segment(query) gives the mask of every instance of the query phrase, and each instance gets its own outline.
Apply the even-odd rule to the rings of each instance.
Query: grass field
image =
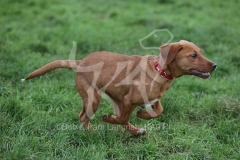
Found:
[[[229,1],[211,0],[193,1],[183,0],[179,1],[171,0],[151,0],[115,1],[99,0],[79,1],[75,0],[65,1],[52,0],[30,1],[1,0],[0,5],[0,106],[0,159],[139,159],[179,159],[240,160],[240,154],[240,73],[240,18],[239,1],[235,0]],[[77,116],[82,108],[81,100],[75,88],[75,72],[71,70],[59,69],[39,78],[22,83],[19,81],[32,71],[51,61],[61,59],[68,59],[74,40],[78,48],[76,58],[80,59],[92,52],[104,50],[133,55],[159,54],[159,50],[144,50],[138,41],[156,29],[168,29],[174,36],[173,42],[185,39],[193,42],[201,47],[205,56],[218,64],[218,68],[209,79],[205,80],[192,76],[186,76],[175,80],[172,86],[161,100],[165,110],[161,117],[147,121],[137,118],[134,113],[131,117],[130,121],[137,126],[147,129],[147,135],[138,137],[133,137],[117,125],[109,125],[101,122],[100,117],[106,113],[114,113],[107,98],[103,99],[100,107],[92,121],[97,131],[86,131],[82,129]],[[167,34],[159,34],[157,38],[150,38],[145,41],[146,47],[159,46],[169,38]]]

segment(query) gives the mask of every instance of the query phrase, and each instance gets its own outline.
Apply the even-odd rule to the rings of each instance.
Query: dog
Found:
[[[144,135],[147,131],[144,129],[136,127],[129,122],[130,116],[136,107],[140,105],[151,105],[151,110],[147,111],[143,109],[137,111],[137,117],[148,120],[150,119],[159,117],[163,112],[163,108],[159,100],[169,88],[174,80],[184,75],[193,75],[205,79],[210,77],[210,73],[217,69],[217,65],[216,64],[203,56],[199,47],[192,43],[182,39],[181,41],[160,46],[161,53],[157,56],[153,55],[142,56],[134,55],[130,56],[104,51],[90,54],[81,60],[59,60],[51,62],[29,74],[24,80],[28,80],[42,75],[57,68],[67,68],[76,70],[77,74],[76,79],[76,87],[83,101],[83,108],[79,115],[79,118],[84,128],[89,129],[93,128],[90,123],[90,119],[98,109],[101,99],[101,93],[104,92],[112,99],[115,111],[114,115],[110,115],[106,114],[102,116],[102,121],[113,124],[120,124],[133,135]]]

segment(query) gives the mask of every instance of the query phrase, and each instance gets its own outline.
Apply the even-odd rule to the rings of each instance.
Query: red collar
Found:
[[[157,70],[161,77],[167,78],[168,80],[172,80],[173,78],[173,77],[164,71],[158,62],[154,62],[154,68]]]

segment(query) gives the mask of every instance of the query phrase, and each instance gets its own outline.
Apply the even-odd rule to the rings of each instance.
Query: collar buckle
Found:
[[[166,72],[164,71],[162,71],[160,75],[161,77],[166,78]]]
[[[165,72],[162,68],[158,62],[154,62],[154,67],[160,75],[160,76],[169,80],[172,80],[173,78],[173,77]]]

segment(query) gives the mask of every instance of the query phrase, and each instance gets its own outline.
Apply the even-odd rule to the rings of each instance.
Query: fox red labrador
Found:
[[[137,113],[137,117],[148,120],[152,118],[157,118],[162,114],[163,108],[159,100],[169,88],[174,80],[184,75],[193,75],[205,79],[209,77],[211,72],[215,70],[217,66],[216,64],[203,56],[199,47],[192,43],[184,40],[174,43],[166,44],[160,47],[161,54],[157,56],[153,55],[141,56],[136,55],[130,56],[109,52],[98,52],[90,54],[81,60],[60,60],[49,63],[33,72],[26,77],[25,80],[40,76],[56,68],[67,68],[77,70],[76,82],[76,86],[79,93],[82,98],[83,104],[83,108],[79,115],[79,118],[83,126],[87,129],[91,129],[90,119],[98,109],[101,99],[101,92],[105,92],[110,97],[113,102],[115,113],[114,115],[110,115],[106,114],[102,116],[102,121],[113,124],[120,124],[133,135],[142,135],[146,133],[145,129],[134,127],[129,121],[130,116],[131,114],[137,106],[146,104],[151,105],[151,110],[146,110],[140,109]]]

